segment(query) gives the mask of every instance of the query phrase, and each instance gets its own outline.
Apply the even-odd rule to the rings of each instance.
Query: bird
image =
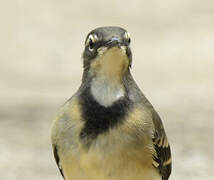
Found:
[[[123,28],[116,26],[105,26],[96,28],[87,35],[82,56],[83,62],[83,72],[81,84],[78,90],[74,94],[60,109],[56,118],[53,123],[51,131],[51,139],[54,157],[62,176],[65,180],[168,180],[171,173],[172,163],[170,146],[164,128],[161,118],[137,85],[131,74],[132,61],[131,40],[130,34]]]

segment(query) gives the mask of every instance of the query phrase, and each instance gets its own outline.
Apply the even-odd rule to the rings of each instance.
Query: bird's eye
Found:
[[[125,36],[124,34],[125,38],[130,45],[131,41],[130,34],[127,32],[125,32]]]
[[[131,38],[128,38],[128,42],[130,45],[131,41]]]
[[[129,44],[131,43],[131,39],[130,36],[127,40]]]
[[[95,35],[91,35],[93,34],[89,35],[89,36],[86,42],[86,46],[88,46],[90,51],[94,51],[93,50],[95,46],[95,44],[97,40],[97,36]]]
[[[93,50],[93,49],[95,45],[95,44],[92,39],[89,39],[89,49],[92,50]]]

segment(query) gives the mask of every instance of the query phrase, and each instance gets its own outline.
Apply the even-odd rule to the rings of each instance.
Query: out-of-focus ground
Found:
[[[188,0],[177,0],[153,1],[137,0],[127,1],[121,0],[95,1],[41,0],[33,1],[23,0],[15,1],[9,0],[0,2],[0,168],[1,180],[57,180],[62,179],[56,167],[52,153],[49,135],[51,124],[59,108],[77,89],[80,84],[82,69],[81,55],[83,48],[84,38],[90,30],[98,26],[109,25],[118,25],[127,29],[132,36],[133,66],[132,72],[137,82],[141,88],[160,114],[163,120],[167,134],[171,143],[173,159],[173,171],[171,179],[176,180],[186,179],[191,180],[211,180],[214,176],[213,166],[214,158],[214,147],[213,143],[214,131],[214,25],[214,1]]]

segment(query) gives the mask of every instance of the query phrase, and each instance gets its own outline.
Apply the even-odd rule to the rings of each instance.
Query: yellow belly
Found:
[[[129,150],[122,150],[124,151],[119,150],[115,152],[115,150],[112,151],[107,148],[106,150],[94,149],[91,151],[86,152],[82,152],[79,156],[75,157],[69,153],[63,157],[61,162],[66,180],[145,180],[162,180],[157,170],[153,167],[150,159],[153,158],[149,154],[149,149],[138,147],[140,148]]]
[[[85,165],[81,166],[78,164],[73,163],[73,165],[69,164],[65,165],[64,168],[64,172],[66,179],[67,180],[161,180],[161,179],[157,171],[158,170],[153,169],[153,167],[149,168],[150,167],[143,167],[143,166],[133,162],[128,162],[125,164],[119,166],[119,167],[114,165],[114,160],[113,162],[109,164],[103,163],[99,166],[97,165],[91,165],[89,166],[87,162]]]

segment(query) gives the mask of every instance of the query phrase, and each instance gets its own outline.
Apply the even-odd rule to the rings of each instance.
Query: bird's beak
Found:
[[[114,37],[112,39],[106,42],[105,47],[107,47],[109,49],[113,47],[119,47],[119,48],[123,46],[125,46],[125,45],[121,40],[120,38]]]

